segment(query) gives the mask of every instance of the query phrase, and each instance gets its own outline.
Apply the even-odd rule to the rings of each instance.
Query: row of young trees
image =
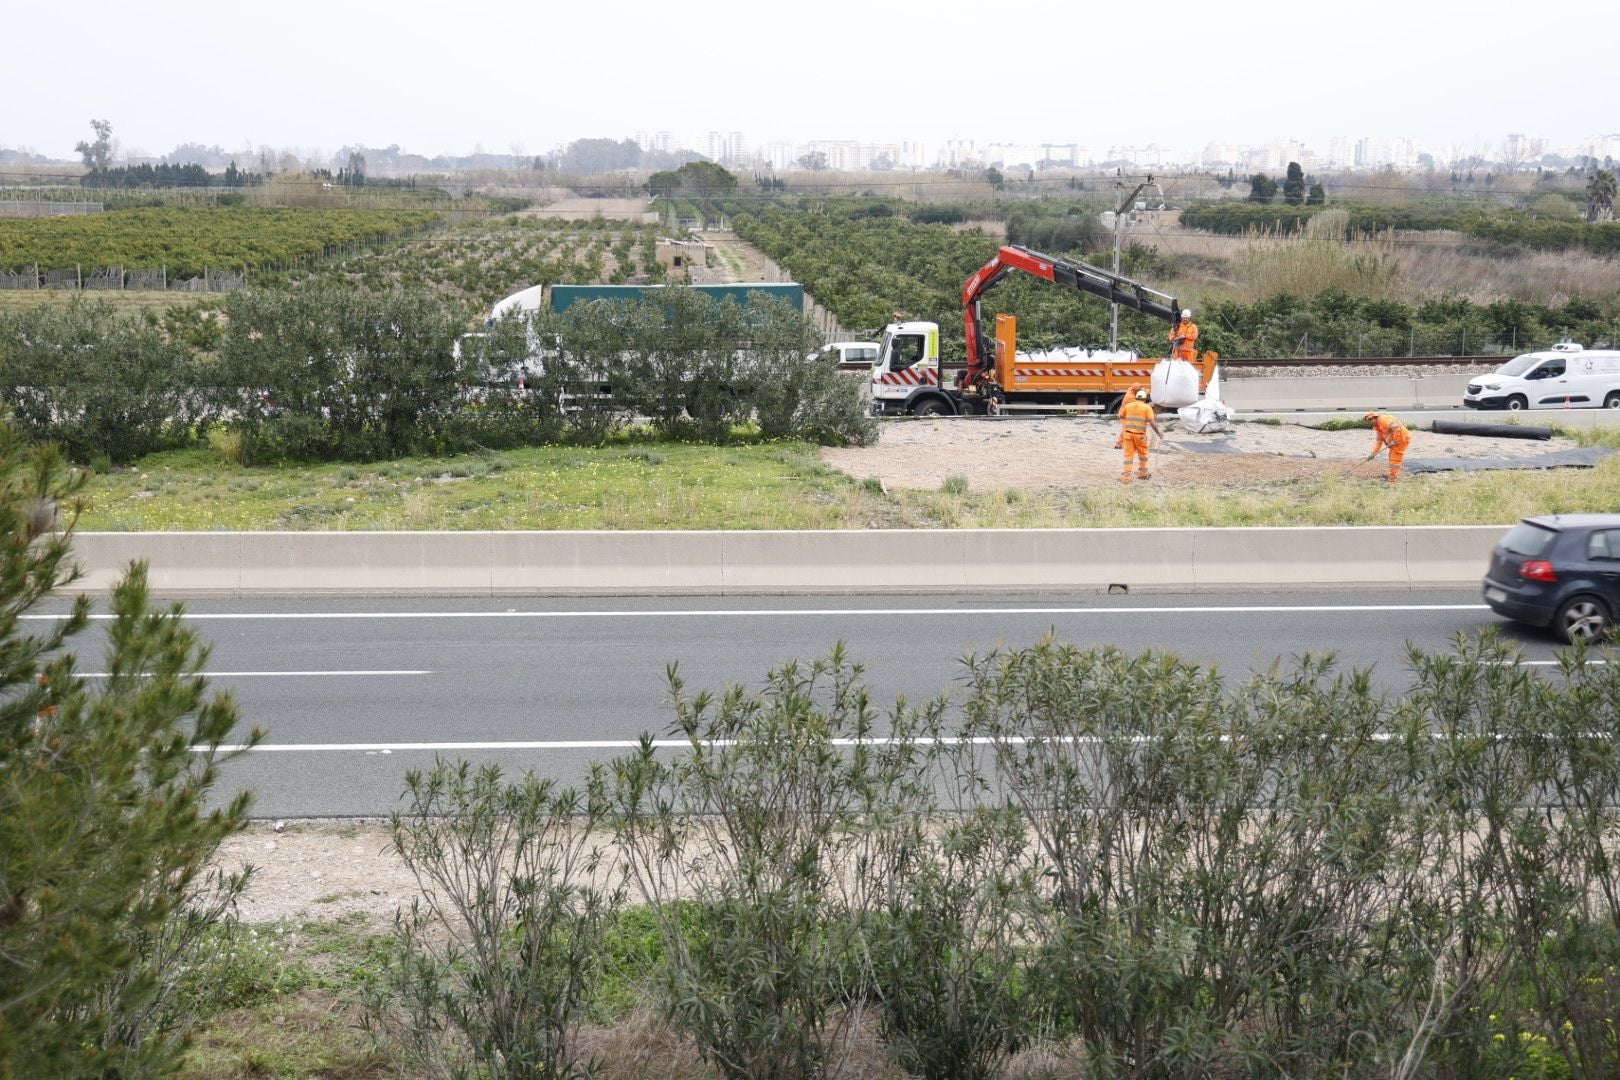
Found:
[[[85,267],[166,268],[172,278],[201,274],[206,267],[255,269],[312,256],[329,255],[351,245],[380,242],[434,224],[440,217],[430,211],[237,207],[206,208],[149,207],[61,217],[0,220],[0,269]]]
[[[639,986],[673,1029],[727,1080],[837,1076],[866,1032],[907,1075],[954,1080],[1002,1076],[1016,1053],[1036,1046],[1087,1076],[1599,1077],[1620,1074],[1620,969],[1619,750],[1611,737],[1620,670],[1573,655],[1547,680],[1518,665],[1515,649],[1490,636],[1445,655],[1410,654],[1411,686],[1397,697],[1374,693],[1368,671],[1343,672],[1316,656],[1230,686],[1215,672],[1166,655],[1045,643],[967,658],[957,698],[880,710],[844,655],[773,671],[760,691],[691,692],[671,673],[673,757],[652,743],[595,771],[579,792],[446,763],[409,777],[407,807],[391,821],[395,846],[427,889],[404,921],[368,1008],[431,1074],[566,1075],[579,1064],[576,1029],[594,998],[605,934],[628,902],[652,919]]]
[[[1527,210],[1495,209],[1490,211],[1445,200],[1428,206],[1394,207],[1339,205],[1333,210],[1347,215],[1346,226],[1350,233],[1376,233],[1391,230],[1420,231],[1451,230],[1508,248],[1512,247],[1554,251],[1583,250],[1602,255],[1620,252],[1620,222],[1600,218],[1590,222],[1544,217]],[[1270,200],[1263,199],[1247,202],[1225,202],[1189,207],[1181,212],[1181,224],[1229,236],[1269,230],[1287,234],[1299,232],[1324,208],[1309,201],[1295,205],[1262,205]]]
[[[738,233],[770,254],[848,327],[877,328],[897,315],[939,322],[948,344],[959,349],[962,332],[960,294],[963,282],[995,253],[996,243],[978,232],[955,232],[926,210],[918,223],[868,199],[820,204],[810,213],[778,207],[742,209],[733,216]],[[1558,308],[1510,300],[1486,305],[1443,299],[1420,303],[1359,299],[1330,289],[1313,298],[1281,293],[1251,304],[1223,300],[1200,312],[1201,344],[1228,356],[1288,356],[1305,348],[1316,356],[1476,354],[1545,346],[1566,335],[1589,345],[1615,338],[1620,307],[1577,297]],[[1108,340],[1108,306],[1022,275],[1012,275],[993,294],[996,309],[1018,313],[1020,341],[1030,347],[1101,344]],[[1008,218],[1008,239],[1053,254],[1077,257],[1097,240],[1076,215],[1048,207],[1013,211]],[[1276,208],[1233,203],[1185,211],[1182,218],[1197,227],[1225,229],[1223,222],[1251,223],[1267,215],[1294,214],[1303,222],[1316,208]],[[1145,355],[1159,355],[1165,347],[1165,327],[1143,316],[1121,310],[1121,342]],[[1122,271],[1150,285],[1177,268],[1144,252],[1127,250]],[[1108,254],[1096,253],[1090,259],[1101,264]]]
[[[0,316],[0,394],[27,438],[57,443],[76,461],[126,462],[156,450],[190,444],[215,424],[235,432],[243,461],[372,459],[562,441],[597,442],[633,423],[649,422],[662,437],[725,441],[742,425],[754,424],[762,437],[862,443],[876,435],[859,382],[806,359],[821,337],[800,311],[765,300],[744,307],[675,288],[644,302],[576,304],[563,314],[516,315],[459,344],[460,310],[423,290],[380,294],[333,286],[311,286],[297,291],[245,290],[228,297],[216,352],[200,352],[148,320],[119,315],[110,305],[85,301],[63,308],[42,307]]]
[[[1338,289],[1326,289],[1308,298],[1282,293],[1252,304],[1223,300],[1208,306],[1199,321],[1205,335],[1222,354],[1273,357],[1300,354],[1339,356],[1473,355],[1491,349],[1525,351],[1547,347],[1565,338],[1589,344],[1613,340],[1620,331],[1620,319],[1609,317],[1596,301],[1575,297],[1558,307],[1511,300],[1478,305],[1465,300],[1439,300],[1417,303],[1356,297]],[[1240,354],[1222,346],[1229,342],[1244,350]]]

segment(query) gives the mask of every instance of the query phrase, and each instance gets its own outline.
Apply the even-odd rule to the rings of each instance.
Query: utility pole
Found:
[[[1140,184],[1118,204],[1114,212],[1114,238],[1112,267],[1113,273],[1117,276],[1120,270],[1121,244],[1121,231],[1122,215],[1127,208],[1132,206],[1137,195],[1154,181],[1150,174],[1144,182]],[[1117,350],[1118,303],[1111,302],[1110,337],[1110,351]],[[1124,183],[1118,182],[1115,187],[1122,188]]]

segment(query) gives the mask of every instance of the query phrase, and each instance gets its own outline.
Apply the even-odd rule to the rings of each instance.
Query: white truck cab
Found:
[[[1620,409],[1620,350],[1587,350],[1574,342],[1559,342],[1550,349],[1517,356],[1491,374],[1469,380],[1462,403],[1469,408],[1511,410],[1565,408],[1597,408]]]
[[[879,413],[906,412],[931,398],[940,388],[939,326],[934,322],[909,321],[888,324],[883,333],[870,377],[873,410]],[[938,408],[917,409],[923,415],[949,414],[955,411],[941,394]]]

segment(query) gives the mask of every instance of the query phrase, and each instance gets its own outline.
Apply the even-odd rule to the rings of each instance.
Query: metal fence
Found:
[[[70,202],[0,198],[0,218],[33,218],[98,213],[103,211],[103,202]]]
[[[119,267],[76,267],[44,270],[38,267],[13,271],[0,270],[0,290],[153,291],[228,292],[245,287],[247,281],[247,269],[227,270],[205,268],[198,275],[171,277],[166,267],[134,269]]]

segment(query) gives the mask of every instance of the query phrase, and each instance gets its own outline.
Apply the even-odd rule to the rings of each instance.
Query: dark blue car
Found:
[[[1494,547],[1489,567],[1482,583],[1485,602],[1498,614],[1532,626],[1549,628],[1568,643],[1595,641],[1611,631],[1620,608],[1620,514],[1567,514],[1527,518],[1512,528]]]

